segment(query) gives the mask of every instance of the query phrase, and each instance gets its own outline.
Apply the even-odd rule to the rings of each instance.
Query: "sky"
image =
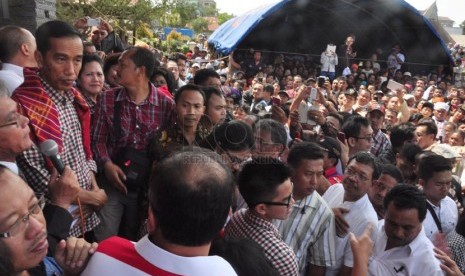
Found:
[[[279,0],[216,0],[217,7],[221,12],[225,12],[236,15],[239,15],[247,11],[266,4],[270,3],[279,2]],[[455,21],[454,26],[457,26],[465,20],[465,0],[437,0],[438,14],[440,16],[445,16]],[[418,9],[423,10],[430,6],[435,0],[406,0],[409,4]]]

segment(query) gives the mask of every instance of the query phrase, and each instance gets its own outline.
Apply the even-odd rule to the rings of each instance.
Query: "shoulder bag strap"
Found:
[[[432,205],[428,202],[427,203],[427,208],[431,214],[436,224],[439,231],[439,232],[443,233],[441,224],[439,219]]]

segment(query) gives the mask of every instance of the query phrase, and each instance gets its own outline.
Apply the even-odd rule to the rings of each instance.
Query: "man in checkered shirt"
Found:
[[[246,238],[256,242],[262,247],[265,255],[279,273],[281,275],[299,275],[298,267],[296,257],[292,249],[284,243],[280,236],[277,228],[272,223],[272,219],[286,220],[291,211],[294,201],[292,197],[293,193],[293,185],[290,180],[291,172],[289,168],[279,160],[267,157],[261,157],[246,163],[239,175],[238,180],[239,190],[250,209],[241,209],[234,214],[225,229],[225,233],[226,237],[240,238]]]
[[[92,158],[90,147],[90,113],[89,109],[79,92],[73,88],[73,84],[77,77],[81,67],[83,52],[83,46],[80,34],[69,25],[60,21],[50,21],[40,26],[36,31],[37,49],[36,54],[40,68],[30,68],[24,70],[25,82],[16,89],[12,97],[18,104],[19,111],[30,120],[31,139],[37,144],[30,149],[22,153],[18,159],[18,166],[29,184],[36,193],[47,193],[53,167],[50,161],[43,156],[36,145],[46,140],[51,139],[58,143],[61,160],[76,173],[81,190],[78,195],[80,201],[82,212],[77,207],[72,214],[77,221],[70,230],[71,236],[78,236],[90,231],[98,224],[99,220],[94,211],[102,207],[107,198],[105,192],[98,187],[95,177],[96,165]],[[82,215],[85,223],[80,223]]]

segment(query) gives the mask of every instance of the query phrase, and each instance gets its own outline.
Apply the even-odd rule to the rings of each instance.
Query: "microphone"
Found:
[[[54,166],[60,174],[62,174],[65,168],[65,166],[58,153],[58,145],[54,140],[50,139],[48,139],[41,143],[39,147],[40,147],[40,149],[41,153],[50,158],[51,161]]]

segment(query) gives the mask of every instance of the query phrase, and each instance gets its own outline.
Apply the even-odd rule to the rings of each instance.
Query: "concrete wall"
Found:
[[[0,0],[0,26],[12,24],[14,25],[18,25],[27,29],[34,33],[38,26],[47,21],[56,19],[56,0]]]

